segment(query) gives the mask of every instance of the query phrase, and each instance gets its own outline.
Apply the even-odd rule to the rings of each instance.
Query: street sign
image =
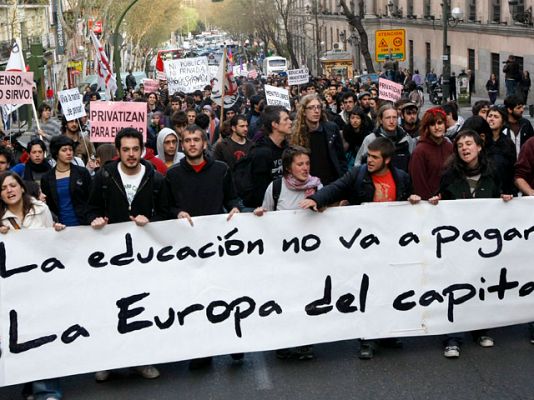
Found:
[[[406,33],[405,29],[396,29],[394,30],[377,30],[375,33],[375,61],[383,63],[388,55],[392,60],[405,61],[406,57]]]

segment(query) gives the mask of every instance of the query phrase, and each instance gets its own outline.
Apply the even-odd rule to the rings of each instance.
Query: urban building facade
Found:
[[[451,72],[458,74],[463,70],[472,70],[475,75],[475,92],[484,93],[486,82],[492,72],[499,78],[501,93],[504,93],[503,63],[510,55],[514,55],[523,69],[534,73],[534,35],[533,16],[534,0],[346,0],[352,12],[359,14],[359,7],[363,5],[363,24],[368,35],[370,52],[373,56],[375,70],[380,71],[382,65],[375,60],[375,31],[380,30],[405,29],[405,57],[399,66],[413,71],[418,69],[423,75],[433,69],[439,76],[443,68],[444,58],[450,61]],[[360,54],[359,35],[352,29],[337,0],[297,0],[294,15],[296,26],[305,27],[296,38],[297,58],[316,72],[320,70],[319,60],[322,54],[335,49],[343,50],[352,54],[355,75],[367,69]],[[444,9],[446,13],[448,55],[444,52]]]

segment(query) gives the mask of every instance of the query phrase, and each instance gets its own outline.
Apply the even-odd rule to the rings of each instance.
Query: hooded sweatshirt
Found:
[[[158,153],[157,157],[166,163],[165,155],[164,150],[164,146],[163,144],[167,136],[172,134],[179,140],[178,136],[175,131],[169,128],[162,128],[158,134],[157,141],[157,153]],[[186,156],[182,152],[176,151],[174,156],[173,165],[178,164],[181,159]]]

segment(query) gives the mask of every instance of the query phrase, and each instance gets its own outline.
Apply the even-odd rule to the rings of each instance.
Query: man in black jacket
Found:
[[[395,145],[388,139],[380,137],[369,144],[368,151],[367,163],[354,168],[348,172],[342,177],[328,185],[300,203],[301,208],[310,208],[314,211],[345,199],[352,205],[357,205],[367,202],[401,201],[409,199],[411,192],[411,184],[409,176],[406,172],[390,166],[391,160],[395,152]],[[361,340],[359,359],[373,359],[376,341],[370,340]],[[379,340],[381,344],[391,347],[399,347],[403,344],[396,338]]]
[[[171,215],[179,219],[187,219],[193,227],[192,217],[219,214],[229,212],[227,220],[231,219],[234,214],[239,213],[242,208],[242,203],[235,191],[230,168],[224,162],[211,159],[203,156],[208,144],[207,134],[198,125],[189,125],[182,134],[183,149],[185,156],[179,163],[167,171],[166,180],[169,189],[170,209]],[[211,357],[190,360],[190,369],[197,369],[208,365],[212,361]],[[241,362],[244,355],[240,354],[231,354],[234,360]]]
[[[141,133],[133,128],[124,128],[116,135],[115,145],[120,157],[119,161],[111,162],[103,166],[95,176],[89,197],[88,206],[88,220],[94,229],[102,229],[106,224],[132,221],[139,226],[144,226],[150,221],[166,219],[167,215],[166,206],[167,197],[163,176],[154,170],[150,164],[142,159],[143,145],[143,138]],[[152,365],[134,367],[134,369],[138,374],[147,379],[153,379],[159,377],[159,371]],[[110,371],[100,371],[95,374],[95,378],[99,383],[109,379]]]

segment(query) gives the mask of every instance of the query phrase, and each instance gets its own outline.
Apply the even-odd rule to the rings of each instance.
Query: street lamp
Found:
[[[442,83],[443,99],[443,103],[446,103],[450,95],[450,55],[448,49],[448,26],[455,27],[463,17],[463,11],[459,8],[455,7],[449,15],[450,5],[450,0],[442,0],[443,38],[443,52],[442,56],[443,64]]]

